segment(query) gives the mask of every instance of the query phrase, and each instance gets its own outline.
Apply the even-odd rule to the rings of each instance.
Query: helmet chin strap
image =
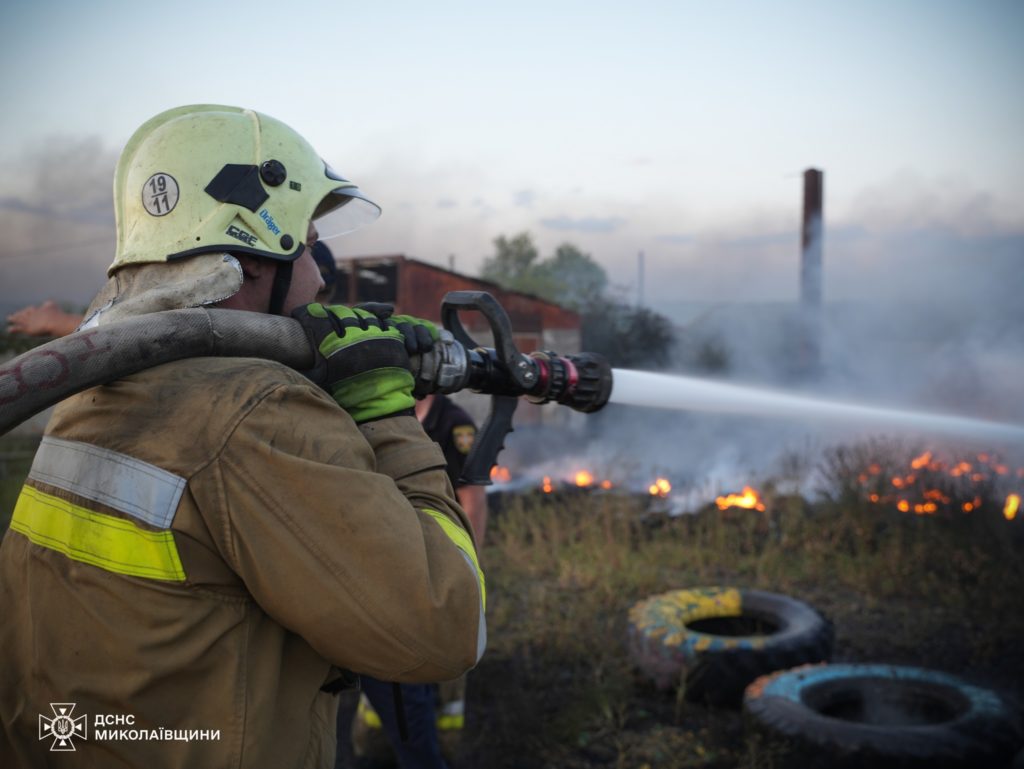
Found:
[[[291,285],[293,270],[293,262],[278,261],[272,285],[269,308],[268,313],[275,315],[283,315],[283,306]]]

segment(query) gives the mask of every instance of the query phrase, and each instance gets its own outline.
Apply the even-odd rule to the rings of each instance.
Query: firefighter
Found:
[[[272,117],[233,107],[205,105],[172,109],[146,122],[127,143],[117,166],[114,187],[117,246],[108,281],[87,311],[85,327],[165,309],[203,306],[296,316],[319,351],[310,379],[271,361],[204,357],[167,364],[79,393],[56,407],[0,549],[0,766],[50,766],[53,751],[74,750],[78,767],[331,766],[335,752],[336,691],[357,672],[406,683],[454,679],[476,664],[485,647],[484,586],[467,520],[455,499],[442,454],[413,416],[412,378],[402,332],[366,311],[312,303],[323,282],[310,251],[319,233],[340,232],[376,218],[379,209],[325,164],[302,137]]]

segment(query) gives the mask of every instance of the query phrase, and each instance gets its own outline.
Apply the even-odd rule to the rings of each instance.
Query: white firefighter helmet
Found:
[[[298,133],[276,119],[254,111],[222,105],[190,105],[162,112],[142,125],[129,140],[119,159],[113,183],[118,245],[108,275],[129,264],[163,263],[212,252],[241,252],[291,263],[303,252],[310,221],[331,213],[330,235],[352,230],[377,218],[381,210],[352,184],[333,171]]]

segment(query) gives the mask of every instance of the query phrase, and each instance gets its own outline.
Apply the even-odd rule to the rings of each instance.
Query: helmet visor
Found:
[[[319,240],[324,241],[353,231],[376,220],[380,216],[381,208],[368,198],[355,186],[336,187],[321,203],[312,217],[319,234]]]

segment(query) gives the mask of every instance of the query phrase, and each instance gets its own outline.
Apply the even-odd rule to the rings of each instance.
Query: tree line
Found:
[[[525,231],[509,237],[501,235],[494,239],[494,253],[484,260],[480,276],[505,288],[529,293],[576,311],[582,318],[582,349],[604,355],[615,368],[662,368],[670,362],[674,340],[672,325],[667,318],[649,309],[630,305],[612,291],[606,271],[589,255],[570,242],[561,243],[549,256],[542,258],[531,234]]]

